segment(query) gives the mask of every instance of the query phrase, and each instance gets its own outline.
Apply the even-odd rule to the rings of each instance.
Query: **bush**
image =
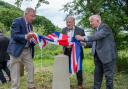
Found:
[[[128,48],[121,50],[119,50],[118,54],[117,65],[117,69],[119,73],[121,71],[128,72],[128,53],[127,55],[128,51]]]
[[[63,50],[62,52],[62,47],[61,46],[51,45],[53,44],[48,44],[47,46],[42,49],[42,52],[40,48],[39,50],[38,44],[35,48],[35,59],[42,59],[40,58],[45,59],[54,59],[54,56],[57,55],[62,54]]]

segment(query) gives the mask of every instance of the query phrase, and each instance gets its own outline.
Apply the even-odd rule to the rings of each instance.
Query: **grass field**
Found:
[[[54,55],[62,54],[62,48],[51,47],[47,48],[47,47],[43,50],[42,51],[42,55],[40,51],[38,51],[40,50],[36,51],[36,56],[34,60],[35,68],[35,84],[37,88],[38,89],[52,89],[52,81],[53,71],[54,59]],[[83,61],[83,74],[84,80],[83,84],[85,89],[92,89],[93,84],[93,80],[94,66],[93,59],[91,55],[91,50],[89,49],[85,49],[84,51],[84,55],[85,57]],[[127,74],[124,72],[117,72],[119,73],[115,73],[114,82],[114,89],[128,89],[128,74]],[[70,77],[71,89],[77,89],[77,85],[76,76],[74,75]],[[21,83],[20,87],[22,87],[19,89],[26,89],[27,83],[26,78],[27,80],[26,73],[25,71],[25,76],[21,77]],[[10,89],[10,83],[6,83],[8,84],[0,84],[0,89]],[[104,80],[102,85],[102,89],[105,89],[105,80]],[[56,51],[52,51],[52,52],[50,51],[54,49],[58,49]]]

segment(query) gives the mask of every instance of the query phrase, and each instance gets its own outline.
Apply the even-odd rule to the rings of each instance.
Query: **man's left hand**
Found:
[[[77,40],[84,41],[84,37],[79,35],[76,35],[75,37]]]

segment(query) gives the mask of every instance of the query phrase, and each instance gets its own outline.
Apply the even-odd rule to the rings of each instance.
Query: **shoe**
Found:
[[[11,77],[9,77],[9,82],[11,82]]]
[[[30,89],[37,89],[34,87],[32,88],[27,88]]]
[[[84,89],[82,85],[81,85],[77,87],[79,88],[77,89]]]
[[[6,84],[7,83],[6,79],[1,81],[3,83],[1,84]]]

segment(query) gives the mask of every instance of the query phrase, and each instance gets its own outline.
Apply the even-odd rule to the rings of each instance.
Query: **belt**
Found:
[[[26,47],[23,49],[29,49],[31,47]]]

